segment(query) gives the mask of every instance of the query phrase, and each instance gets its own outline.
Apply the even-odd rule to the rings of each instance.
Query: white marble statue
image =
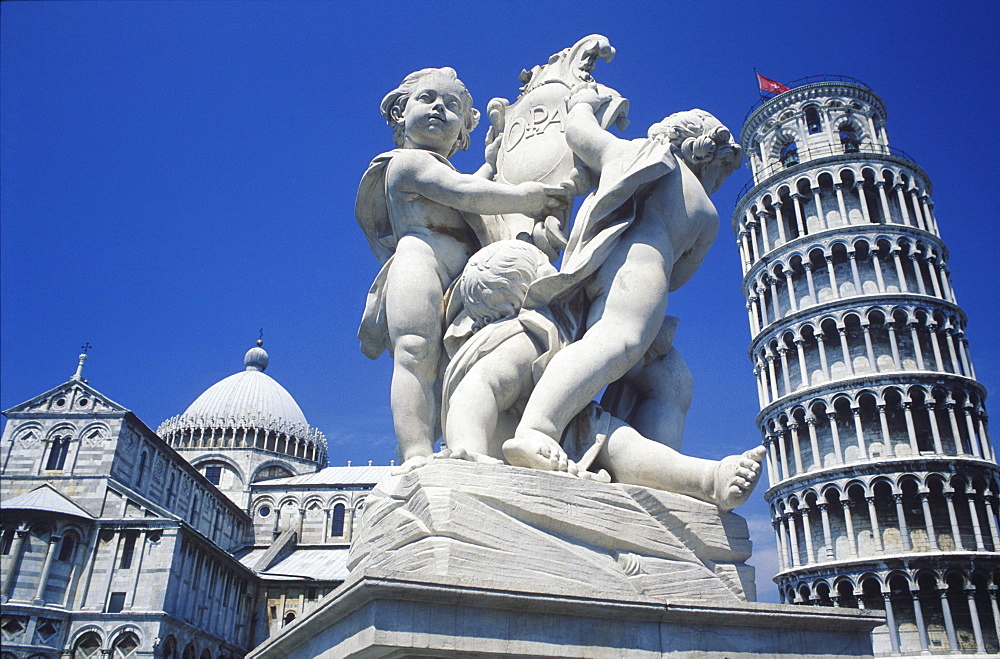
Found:
[[[480,243],[476,230],[484,229],[479,214],[519,213],[542,217],[567,205],[568,195],[564,188],[535,182],[507,185],[490,181],[494,169],[489,162],[475,175],[459,174],[447,159],[457,150],[467,148],[470,134],[480,117],[465,86],[451,68],[416,70],[383,99],[380,110],[393,130],[397,149],[376,157],[363,177],[356,205],[356,216],[376,257],[384,264],[371,290],[359,333],[364,354],[375,359],[387,348],[395,359],[390,399],[400,456],[405,461],[418,460],[431,454],[438,432],[438,396],[434,390],[440,367],[444,293]]]
[[[693,496],[729,511],[745,502],[758,478],[764,453],[763,446],[716,462],[687,456],[664,444],[648,439],[592,401],[574,417],[562,435],[560,451],[547,454],[544,465],[534,446],[519,447],[508,438],[546,363],[563,348],[556,326],[541,313],[520,310],[530,282],[555,272],[544,253],[527,242],[511,240],[493,243],[476,253],[467,264],[458,287],[476,332],[455,353],[444,376],[443,413],[445,438],[450,456],[477,462],[494,463],[504,456],[509,462],[543,469],[563,471],[601,480],[606,473],[615,481]],[[690,396],[690,391],[680,391],[681,396]]]
[[[698,110],[674,114],[651,127],[646,139],[628,141],[616,138],[600,127],[595,114],[612,99],[592,84],[579,85],[567,100],[567,142],[588,167],[599,175],[599,184],[578,212],[559,272],[542,278],[529,287],[525,307],[547,315],[561,324],[566,345],[546,366],[527,403],[518,427],[505,449],[509,462],[523,466],[561,469],[566,460],[559,442],[567,425],[606,386],[622,378],[641,362],[661,332],[669,294],[689,280],[700,264],[718,232],[718,215],[709,197],[740,164],[741,150],[725,127],[709,113]],[[674,444],[669,437],[658,437],[657,423],[640,430],[659,440]]]
[[[628,102],[613,90],[597,84],[590,75],[598,59],[612,60],[615,51],[603,36],[592,35],[521,75],[521,96],[512,104],[502,99],[491,100],[486,164],[473,176],[457,172],[447,158],[464,147],[478,119],[470,94],[451,69],[424,69],[411,74],[383,100],[381,110],[394,131],[397,149],[378,156],[364,174],[355,211],[375,256],[384,264],[370,292],[359,335],[364,353],[374,360],[387,348],[394,357],[391,406],[404,474],[429,463],[437,436],[443,431],[447,448],[438,457],[513,465],[654,488],[692,496],[729,511],[745,501],[759,478],[763,447],[713,462],[680,454],[684,417],[691,401],[691,374],[672,342],[678,319],[665,316],[668,295],[692,277],[718,233],[719,218],[709,197],[740,164],[742,152],[722,123],[700,109],[674,114],[650,128],[647,139],[621,140],[606,129],[625,126]],[[570,197],[594,189],[582,204],[567,238]],[[551,265],[566,248],[559,269]]]

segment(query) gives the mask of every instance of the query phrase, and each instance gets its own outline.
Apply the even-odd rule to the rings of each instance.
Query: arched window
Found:
[[[271,465],[259,470],[252,481],[256,482],[278,478],[289,477],[295,475],[288,469],[279,465]]]
[[[173,504],[176,492],[175,491],[175,481],[176,475],[172,470],[169,476],[168,485],[166,493],[166,500],[165,504],[169,509]]]
[[[810,105],[805,108],[805,116],[807,125],[807,129],[810,134],[819,133],[822,129],[819,113],[816,107]]]
[[[790,167],[799,163],[797,144],[793,141],[786,144],[781,150],[780,161],[784,167]]]
[[[184,650],[182,655],[182,659],[196,659],[196,650],[192,642],[186,646]]]
[[[283,621],[283,625],[287,625],[294,620],[296,616],[294,611],[290,611],[285,614]]]
[[[125,536],[122,546],[119,569],[130,569],[132,564],[137,536],[135,533],[128,533]]]
[[[72,655],[73,659],[89,659],[98,657],[101,653],[101,640],[96,632],[89,632],[80,637],[74,646]]]
[[[112,657],[115,659],[128,659],[137,656],[137,651],[139,647],[139,640],[135,633],[129,632],[125,632],[116,639],[112,647]]]
[[[164,659],[177,659],[177,644],[176,639],[172,636],[168,636],[166,640],[163,644],[162,657]]]
[[[143,452],[141,456],[138,470],[138,474],[135,483],[136,488],[141,488],[143,479],[145,472],[147,461],[147,453]]]
[[[840,128],[839,133],[840,141],[845,153],[857,153],[859,150],[860,141],[856,131],[853,126],[845,125]]]
[[[344,535],[345,517],[345,513],[346,509],[344,504],[338,502],[333,509],[332,526],[331,534],[335,537],[340,537]]]
[[[46,470],[63,470],[68,451],[70,439],[69,437],[58,436],[53,439],[46,465]]]
[[[219,486],[221,480],[222,470],[222,466],[217,464],[209,464],[204,469],[204,474],[207,480],[216,486]]]
[[[68,533],[63,536],[61,543],[57,560],[63,562],[71,562],[73,559],[73,555],[77,545],[77,540],[75,535],[71,533]]]

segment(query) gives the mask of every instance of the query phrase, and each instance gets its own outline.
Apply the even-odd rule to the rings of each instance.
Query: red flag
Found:
[[[790,88],[781,83],[763,76],[757,73],[758,82],[760,91],[763,92],[775,94],[779,94],[785,92],[790,91]]]

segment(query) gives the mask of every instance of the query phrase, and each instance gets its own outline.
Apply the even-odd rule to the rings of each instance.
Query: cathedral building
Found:
[[[310,426],[292,396],[265,372],[269,358],[259,343],[244,356],[245,369],[211,386],[180,415],[166,420],[156,433],[123,406],[99,392],[83,378],[84,354],[74,375],[67,382],[9,410],[0,446],[2,569],[0,573],[2,659],[162,657],[166,659],[210,659],[240,657],[315,604],[344,580],[355,513],[377,481],[389,474],[390,466],[325,467],[327,450],[324,435]]]
[[[907,154],[889,145],[886,106],[878,95],[856,79],[823,77],[801,81],[751,110],[740,134],[753,174],[736,207],[732,224],[743,266],[743,284],[751,336],[749,351],[761,409],[756,421],[768,450],[768,500],[778,545],[779,571],[775,579],[784,603],[883,609],[888,622],[873,633],[876,656],[998,652],[1000,562],[997,512],[1000,472],[988,435],[984,387],[977,381],[965,334],[966,316],[956,299],[928,175]]]

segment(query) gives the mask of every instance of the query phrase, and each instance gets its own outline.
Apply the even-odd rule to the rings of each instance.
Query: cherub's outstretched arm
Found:
[[[459,173],[438,160],[428,152],[417,149],[400,151],[392,162],[394,185],[398,191],[417,194],[439,204],[465,212],[484,214],[493,214],[517,212],[535,216],[540,216],[567,205],[570,199],[569,192],[562,187],[530,182],[513,185],[499,184],[477,176]]]

